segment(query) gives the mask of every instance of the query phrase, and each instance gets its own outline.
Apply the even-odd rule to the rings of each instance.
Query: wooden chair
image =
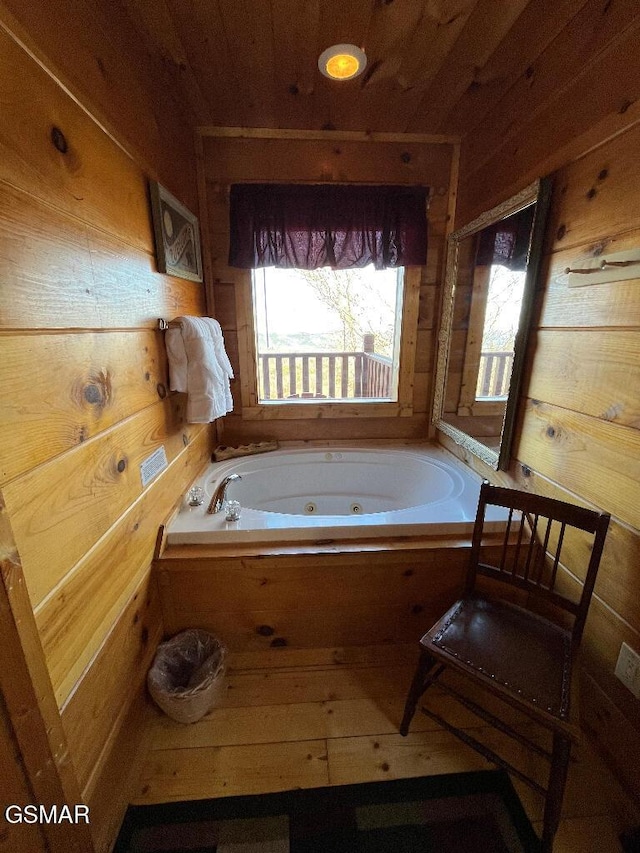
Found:
[[[473,713],[550,761],[551,766],[546,789],[464,731],[424,707],[422,711],[495,763],[520,778],[545,797],[542,851],[550,853],[559,822],[572,741],[579,739],[576,660],[604,544],[610,516],[555,500],[516,490],[493,486],[485,481],[481,489],[463,597],[420,639],[420,658],[406,701],[400,733],[406,735],[418,702],[425,690],[449,667],[522,712],[552,733],[552,751],[543,748],[455,688],[440,682],[439,686],[464,704]],[[506,528],[498,546],[487,546],[487,508],[493,506],[508,508]],[[570,541],[565,551],[585,555],[586,573],[581,573],[572,560],[571,569],[583,582],[576,601],[565,592],[579,586],[565,570],[560,551]],[[577,527],[577,536],[566,534]]]

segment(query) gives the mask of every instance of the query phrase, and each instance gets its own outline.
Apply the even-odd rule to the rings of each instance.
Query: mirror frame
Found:
[[[536,284],[541,266],[545,224],[551,200],[551,178],[543,178],[534,182],[509,199],[480,215],[470,223],[454,232],[448,237],[448,242],[440,326],[438,337],[438,347],[432,423],[440,430],[495,470],[508,470],[520,389],[522,383],[527,346],[535,299]],[[536,203],[519,324],[514,346],[514,356],[509,393],[507,398],[499,452],[493,450],[474,437],[443,420],[450,346],[452,330],[460,242],[485,228],[529,206]]]

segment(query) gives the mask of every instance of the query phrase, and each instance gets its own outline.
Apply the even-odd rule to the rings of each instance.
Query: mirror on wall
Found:
[[[527,338],[533,308],[535,283],[540,265],[545,221],[550,199],[550,181],[546,179],[534,183],[510,199],[485,213],[449,237],[437,364],[434,422],[437,427],[495,469],[508,468],[519,389],[522,378]]]

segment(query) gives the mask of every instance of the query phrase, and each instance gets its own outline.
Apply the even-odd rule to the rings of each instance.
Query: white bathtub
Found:
[[[445,451],[435,446],[415,447],[354,448],[342,447],[287,449],[212,464],[194,484],[204,487],[206,498],[203,505],[193,508],[184,504],[167,528],[167,544],[240,543],[334,540],[403,536],[470,534],[474,520],[481,479]],[[227,497],[240,502],[242,508],[239,522],[226,522],[224,512],[209,515],[206,510],[211,497],[220,481],[231,473],[239,473],[243,479],[229,483]],[[503,516],[496,511],[495,521]]]
[[[212,464],[194,484],[204,488],[206,497],[203,506],[190,507],[185,503],[167,527],[167,544],[198,544],[335,540],[404,536],[471,534],[480,487],[480,478],[443,449],[431,446],[368,448],[339,447],[287,449]],[[243,478],[229,483],[227,498],[239,501],[242,507],[239,522],[227,522],[224,511],[213,515],[207,514],[207,506],[220,481],[234,472]],[[500,521],[503,514],[496,512],[495,520]]]

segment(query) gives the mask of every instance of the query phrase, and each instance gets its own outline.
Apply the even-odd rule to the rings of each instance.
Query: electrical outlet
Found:
[[[640,699],[640,656],[623,641],[620,651],[615,670],[615,674],[624,685],[633,693],[635,697]]]

